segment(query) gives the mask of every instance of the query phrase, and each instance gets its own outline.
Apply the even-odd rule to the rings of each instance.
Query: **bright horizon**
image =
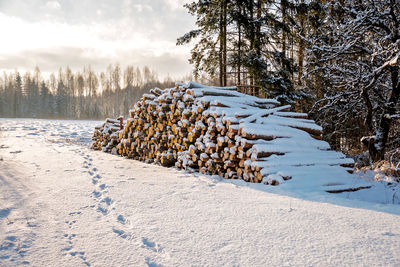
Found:
[[[0,24],[8,26],[2,28],[2,40],[0,44],[0,71],[12,72],[17,68],[20,72],[33,71],[37,65],[43,74],[56,72],[61,68],[70,67],[72,71],[82,70],[84,66],[90,66],[96,72],[105,71],[109,64],[119,64],[122,69],[129,65],[140,67],[147,66],[158,73],[160,79],[167,77],[180,78],[190,73],[193,68],[188,62],[190,46],[175,46],[176,39],[194,27],[194,18],[188,14],[183,5],[189,0],[158,0],[152,1],[130,0],[116,1],[98,0],[89,0],[80,2],[69,0],[48,1],[42,0],[25,1],[21,0],[8,1],[0,0]]]

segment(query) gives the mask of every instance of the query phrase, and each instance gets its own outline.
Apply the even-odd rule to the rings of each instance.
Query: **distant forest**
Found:
[[[17,71],[8,74],[4,73],[0,80],[0,117],[50,118],[65,119],[102,119],[106,117],[115,117],[126,114],[138,99],[151,88],[158,87],[162,88],[173,87],[175,83],[168,76],[163,82],[159,81],[157,73],[148,67],[141,68],[129,66],[122,71],[119,65],[110,65],[105,72],[96,73],[89,67],[85,67],[83,71],[74,73],[68,67],[64,70],[60,69],[57,74],[51,73],[48,79],[43,79],[38,67],[32,72],[27,72],[22,75]]]

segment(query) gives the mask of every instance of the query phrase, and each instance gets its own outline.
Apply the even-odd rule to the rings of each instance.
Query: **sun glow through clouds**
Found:
[[[150,3],[146,1],[120,1],[113,3],[109,1],[86,1],[77,5],[75,1],[73,6],[69,1],[42,1],[41,5],[36,6],[17,0],[11,3],[4,3],[0,1],[0,25],[9,25],[2,28],[2,36],[8,36],[0,41],[0,71],[13,71],[16,67],[20,70],[33,70],[34,66],[39,66],[43,72],[54,72],[59,68],[68,66],[79,69],[86,65],[90,65],[97,71],[105,70],[108,64],[118,63],[122,66],[127,65],[143,66],[147,65],[155,70],[163,77],[169,74],[174,77],[178,77],[188,74],[192,68],[187,61],[190,48],[186,46],[175,47],[175,42],[178,37],[193,27],[193,18],[181,7],[184,1],[154,1]]]

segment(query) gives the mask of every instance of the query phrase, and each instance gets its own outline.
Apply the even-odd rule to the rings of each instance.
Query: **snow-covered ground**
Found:
[[[89,149],[89,143],[96,121],[59,121],[24,119],[0,119],[0,266],[12,266],[26,264],[41,266],[212,266],[351,265],[375,265],[400,266],[400,206],[391,204],[398,199],[396,192],[380,183],[373,184],[371,189],[339,194],[330,194],[294,179],[276,187],[228,180],[183,172],[130,160]],[[364,183],[354,176],[353,184]]]

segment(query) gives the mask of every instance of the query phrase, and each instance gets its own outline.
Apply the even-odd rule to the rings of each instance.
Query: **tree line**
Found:
[[[60,69],[57,74],[51,73],[47,79],[43,78],[38,67],[32,72],[27,72],[22,75],[17,71],[10,73],[4,73],[0,80],[0,117],[50,118],[65,119],[102,119],[106,117],[115,117],[126,114],[136,101],[153,87],[174,87],[174,82],[168,77],[160,83],[157,73],[148,67],[141,68],[128,66],[122,71],[119,65],[109,65],[106,72],[96,73],[89,67],[74,73],[68,67],[64,70]]]
[[[186,4],[189,13],[196,17],[196,28],[177,39],[177,46],[194,42],[190,60],[193,64],[195,77],[209,76],[221,86],[233,84],[260,87],[267,97],[275,98],[283,103],[290,103],[296,111],[308,112],[324,129],[324,137],[334,148],[350,152],[359,152],[367,148],[372,161],[383,159],[387,150],[400,147],[399,113],[400,83],[399,75],[400,63],[400,4],[398,0],[310,0],[201,0]]]

